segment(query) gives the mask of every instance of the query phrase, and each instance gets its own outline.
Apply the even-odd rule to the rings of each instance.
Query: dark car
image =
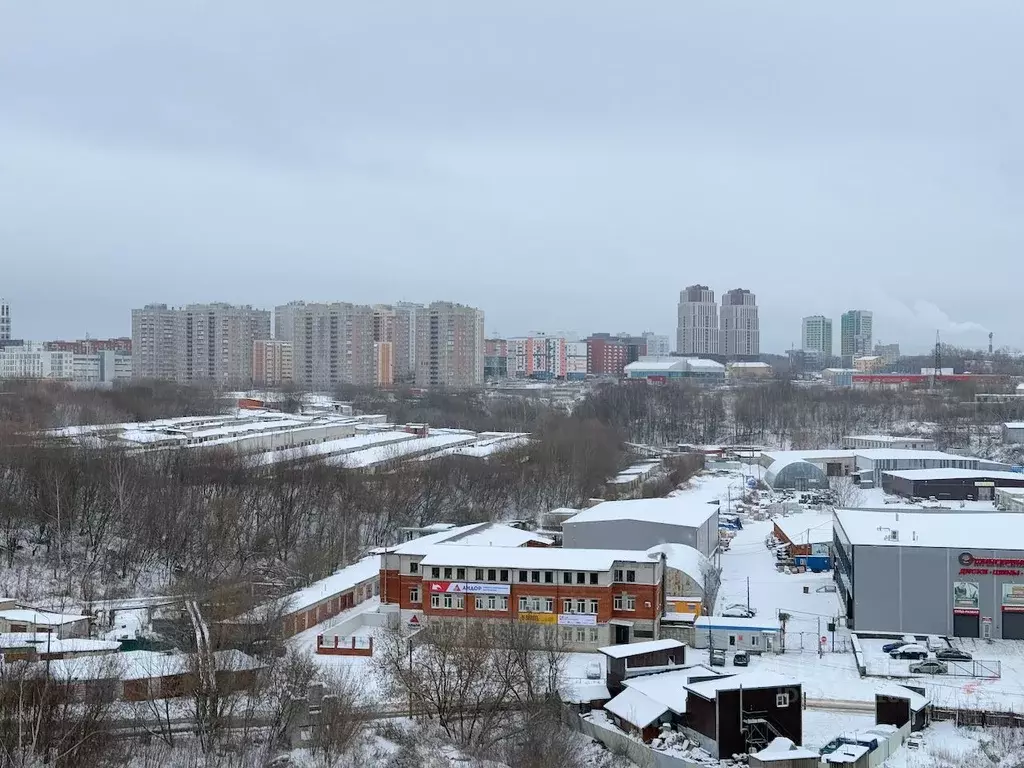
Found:
[[[918,645],[912,645],[908,644],[890,653],[890,657],[894,659],[901,659],[922,660],[928,658],[928,650],[922,646]]]
[[[749,656],[747,652],[742,650],[740,651],[736,651],[733,658],[733,662],[734,666],[741,666],[745,667],[749,665]]]
[[[710,666],[725,666],[726,662],[726,654],[725,649],[719,648],[715,648],[710,651]]]
[[[894,641],[896,642],[887,643],[882,646],[882,651],[885,653],[890,654],[895,651],[904,646],[912,643],[912,641],[906,640]]]
[[[936,659],[947,661],[971,661],[973,657],[970,653],[964,651],[956,648],[948,648],[936,651],[935,655]]]

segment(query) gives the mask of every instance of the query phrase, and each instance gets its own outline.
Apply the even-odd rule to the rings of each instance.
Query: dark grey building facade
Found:
[[[1021,537],[1012,535],[1023,528],[1018,514],[954,512],[894,513],[865,510],[837,510],[834,521],[834,575],[850,627],[860,630],[924,633],[977,638],[1024,639],[1024,549],[992,548],[992,542],[1004,529],[1007,545]],[[944,529],[948,535],[930,535],[934,529]],[[868,523],[860,520],[856,516],[867,516]]]

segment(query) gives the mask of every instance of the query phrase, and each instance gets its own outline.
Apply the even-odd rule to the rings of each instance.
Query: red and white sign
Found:
[[[492,584],[438,581],[436,582],[431,582],[429,591],[432,593],[455,593],[510,595],[510,585],[506,584]]]

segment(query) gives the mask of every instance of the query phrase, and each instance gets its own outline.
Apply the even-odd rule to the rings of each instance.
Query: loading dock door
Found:
[[[1001,615],[1002,621],[1002,639],[1008,639],[1020,640],[1024,639],[1024,612],[1003,610]]]
[[[957,637],[978,638],[980,635],[980,618],[979,614],[954,614],[953,619],[953,635]]]

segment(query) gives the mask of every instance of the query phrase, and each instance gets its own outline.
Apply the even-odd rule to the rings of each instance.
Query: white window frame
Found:
[[[418,586],[410,588],[410,602],[418,604],[422,602],[421,597],[420,589]]]
[[[441,604],[440,599],[440,594],[435,593],[431,594],[431,598],[430,603],[431,603],[431,607],[435,609],[439,609]]]
[[[785,708],[789,707],[791,703],[790,696],[789,692],[778,692],[776,695],[776,708]]]
[[[593,598],[589,600],[588,607],[588,613],[596,616],[599,612],[600,601]]]

